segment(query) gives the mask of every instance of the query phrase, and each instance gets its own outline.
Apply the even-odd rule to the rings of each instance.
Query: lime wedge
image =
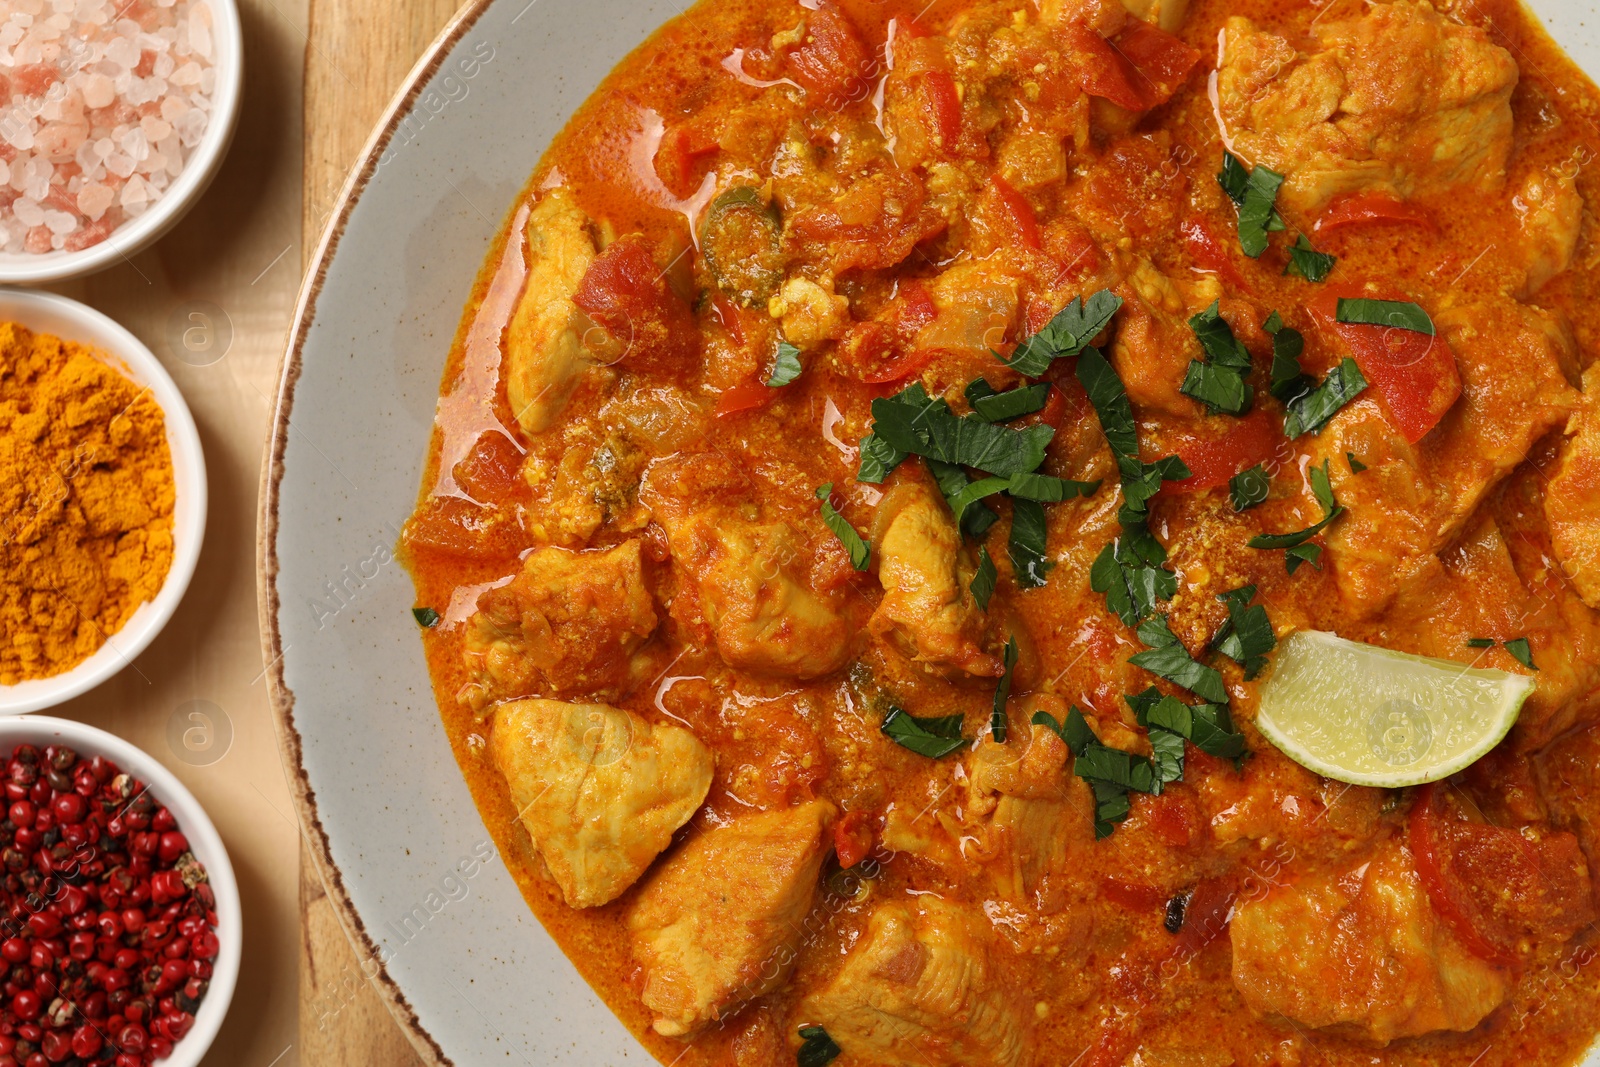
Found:
[[[1509,731],[1534,683],[1525,676],[1393,651],[1315,631],[1294,632],[1280,644],[1270,675],[1261,687],[1256,726],[1282,752],[1301,765],[1323,776],[1351,784],[1395,788],[1439,780],[1460,771],[1490,751]]]

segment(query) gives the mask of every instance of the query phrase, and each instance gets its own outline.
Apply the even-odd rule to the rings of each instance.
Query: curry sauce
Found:
[[[1600,579],[1600,390],[1592,222],[1600,112],[1596,88],[1516,3],[1113,1],[703,0],[630,54],[571,119],[506,217],[450,351],[421,496],[401,546],[431,624],[423,639],[445,729],[484,819],[533,911],[613,1010],[663,1063],[705,1064],[874,1063],[1199,1067],[1312,1061],[1480,1065],[1576,1062],[1600,1029],[1591,869],[1600,821]],[[1233,657],[1225,638],[1251,604],[1263,607],[1275,640],[1302,629],[1533,677],[1534,689],[1507,741],[1447,784],[1386,791],[1319,778],[1278,752],[1251,724],[1272,665]],[[1244,750],[1187,738],[1160,790],[1092,784],[1085,751],[1164,774],[1174,750],[1150,721],[1144,693],[1196,707]],[[493,739],[516,714],[545,715],[550,780],[518,781]],[[941,427],[1000,444],[988,453],[923,437],[915,455],[890,445],[892,406],[907,399]],[[1339,299],[1416,307],[1430,332],[1350,323]],[[548,790],[602,808],[578,831],[540,815]],[[604,904],[569,906],[589,862],[623,874]],[[1012,463],[1039,477],[959,494]],[[1128,662],[1158,647],[1176,648],[1177,671]],[[1295,548],[1249,545],[1318,524]]]

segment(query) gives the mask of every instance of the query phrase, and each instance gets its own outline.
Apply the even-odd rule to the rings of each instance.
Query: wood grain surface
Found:
[[[281,1067],[322,1061],[298,1058],[297,944],[301,941],[297,865],[299,836],[265,691],[256,609],[255,548],[259,470],[279,365],[299,280],[302,209],[302,92],[309,0],[240,0],[246,69],[242,114],[229,157],[206,194],[180,224],[155,245],[92,277],[50,287],[107,313],[144,341],[172,375],[195,416],[209,471],[209,511],[203,551],[189,591],[173,619],[149,649],[104,685],[47,713],[107,728],[152,753],[184,781],[216,822],[238,876],[245,918],[243,970],[227,1021],[204,1062],[207,1067]]]
[[[347,176],[375,125],[416,60],[456,11],[456,0],[311,0],[304,83],[304,181],[302,266],[314,250]],[[308,1067],[410,1067],[421,1062],[365,977],[331,900],[325,894],[309,853],[301,848],[299,890],[303,928],[300,944],[300,1063]]]

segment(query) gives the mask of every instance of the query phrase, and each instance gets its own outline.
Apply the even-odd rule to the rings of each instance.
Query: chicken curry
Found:
[[[703,0],[632,53],[577,112],[510,210],[450,352],[423,489],[402,541],[443,723],[481,811],[531,907],[585,977],[658,1058],[672,1064],[1175,1067],[1314,1063],[1573,1064],[1600,1031],[1593,864],[1600,829],[1600,246],[1593,231],[1600,94],[1515,0]],[[1286,687],[1291,649],[1304,705],[1373,715],[1315,745],[1362,748],[1403,770],[1459,728],[1484,735],[1458,766],[1352,784],[1266,733],[1263,694]],[[1481,708],[1397,702],[1383,688],[1381,659],[1457,663],[1516,695],[1496,728]]]

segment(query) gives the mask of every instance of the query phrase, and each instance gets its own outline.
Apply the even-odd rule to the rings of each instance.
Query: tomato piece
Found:
[[[1372,223],[1396,223],[1417,225],[1437,234],[1438,228],[1432,217],[1425,209],[1380,192],[1362,192],[1342,195],[1330,202],[1314,224],[1314,231],[1327,232],[1348,226]]]
[[[1586,861],[1575,836],[1569,833],[1547,833],[1535,841],[1514,830],[1460,819],[1442,790],[1430,783],[1418,791],[1408,823],[1408,842],[1420,879],[1436,912],[1468,950],[1489,961],[1504,964],[1516,962],[1516,949],[1526,938],[1563,940],[1594,922],[1596,914]]]
[[[721,392],[713,414],[720,417],[764,407],[770,403],[779,395],[780,389],[766,385],[762,380],[753,379],[738,384]]]
[[[948,153],[952,151],[960,136],[962,109],[961,101],[952,75],[942,70],[930,70],[915,76],[917,93],[927,127],[934,136],[939,147]]]
[[[1231,879],[1221,877],[1202,880],[1196,885],[1185,906],[1183,925],[1173,940],[1172,959],[1184,962],[1196,955],[1221,937],[1227,928],[1237,890]]]
[[[871,820],[864,812],[852,811],[843,816],[833,827],[832,833],[836,855],[840,867],[846,869],[854,867],[871,852],[874,836]]]
[[[699,164],[720,150],[719,142],[694,124],[682,124],[667,128],[662,135],[653,160],[654,171],[664,186],[677,198],[686,199],[693,195],[704,176]]]
[[[526,496],[529,488],[520,474],[524,453],[504,431],[488,430],[478,435],[470,452],[453,467],[452,474],[457,484],[471,496],[480,501],[492,501],[514,496]]]
[[[402,538],[406,548],[485,560],[508,559],[516,557],[532,540],[508,514],[461,497],[430,497],[404,526]]]
[[[1035,212],[1028,200],[1002,177],[997,174],[991,177],[991,187],[1006,224],[1013,234],[1016,241],[1023,247],[1034,250],[1043,248]]]
[[[661,357],[674,362],[690,355],[696,330],[687,305],[672,292],[643,237],[632,233],[614,242],[592,261],[573,296],[573,303],[610,336],[604,339],[585,337],[586,345],[612,362],[631,356]]]
[[[712,308],[718,320],[735,344],[742,347],[746,343],[747,337],[736,303],[719,291],[712,295]]]
[[[864,99],[871,94],[878,64],[868,52],[852,22],[834,4],[824,4],[813,11],[807,21],[804,40],[786,54],[792,77],[810,93],[824,98],[821,105],[833,111],[841,111],[851,103]]]
[[[1216,237],[1200,216],[1191,214],[1180,223],[1179,235],[1185,249],[1200,269],[1220,276],[1235,287],[1249,291],[1253,289],[1235,263],[1227,245]]]
[[[1067,398],[1060,388],[1052,384],[1047,393],[1046,405],[1036,415],[1038,423],[1050,426],[1058,431],[1064,422],[1068,407]]]
[[[1183,84],[1200,58],[1200,53],[1176,37],[1139,19],[1130,19],[1127,27],[1109,41],[1085,26],[1069,25],[1062,31],[1068,43],[1078,55],[1080,85],[1088,95],[1101,97],[1130,111],[1145,111],[1167,102]]]
[[[1373,293],[1350,286],[1334,287],[1306,306],[1323,332],[1341,341],[1376,391],[1393,425],[1409,442],[1416,443],[1438,423],[1461,394],[1462,382],[1453,353],[1444,338],[1392,327],[1336,322],[1337,299],[1361,296],[1404,301],[1405,296],[1396,292]]]
[[[915,281],[901,285],[899,292],[898,324],[901,331],[908,336],[914,336],[920,329],[937,318],[938,308],[927,288]]]
[[[1133,18],[1115,38],[1114,46],[1132,65],[1140,78],[1135,81],[1145,102],[1145,109],[1156,107],[1170,99],[1185,82],[1201,57],[1201,53],[1173,35],[1141,19]]]
[[[1137,76],[1131,64],[1113,49],[1107,40],[1091,29],[1077,25],[1067,25],[1061,32],[1070,48],[1077,54],[1079,82],[1083,90],[1090,95],[1100,97],[1128,110],[1141,111],[1146,109],[1145,98],[1133,81]]]
[[[1176,453],[1191,471],[1189,479],[1166,483],[1164,489],[1184,493],[1226,485],[1233,476],[1259,463],[1266,463],[1286,448],[1287,440],[1282,431],[1281,421],[1263,408],[1257,406],[1240,418],[1221,416],[1175,426],[1159,427],[1159,449],[1163,454]]]

